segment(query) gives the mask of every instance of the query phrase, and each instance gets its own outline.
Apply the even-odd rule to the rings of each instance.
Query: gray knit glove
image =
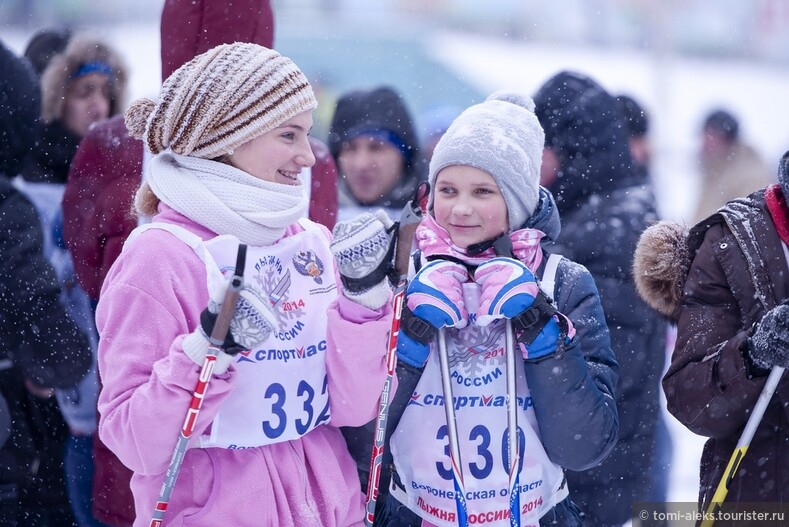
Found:
[[[228,333],[222,345],[222,352],[218,354],[214,369],[215,375],[226,372],[235,355],[242,351],[256,349],[264,343],[278,323],[277,318],[267,297],[261,289],[252,284],[247,284],[240,292]],[[183,340],[183,350],[196,364],[201,365],[207,354],[209,346],[209,337],[213,330],[224,297],[225,289],[219,284],[209,291],[209,304],[201,315],[201,322],[197,329]]]
[[[353,219],[337,223],[334,228],[331,250],[335,258],[344,288],[345,296],[356,303],[371,309],[380,309],[388,301],[392,288],[394,241],[395,225],[385,212],[380,209],[373,214],[365,213]]]
[[[764,369],[769,369],[774,366],[789,367],[789,305],[784,303],[773,308],[767,312],[758,324],[753,334],[748,341],[748,351],[753,362],[757,366]]]

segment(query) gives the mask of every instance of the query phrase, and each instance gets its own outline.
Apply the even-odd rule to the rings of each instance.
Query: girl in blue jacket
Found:
[[[580,512],[571,501],[563,470],[584,470],[602,462],[617,441],[618,421],[613,392],[618,371],[594,279],[583,266],[544,251],[540,241],[558,235],[558,214],[550,194],[538,185],[544,136],[531,99],[516,93],[498,92],[459,115],[438,144],[430,165],[431,198],[428,213],[417,231],[416,274],[411,278],[398,344],[399,386],[389,425],[393,471],[390,492],[377,519],[377,525],[457,525],[465,512],[469,524],[510,525],[510,467],[508,461],[505,318],[515,329],[517,359],[515,365],[519,454],[517,494],[520,525],[581,525]],[[455,410],[463,488],[456,487],[450,461],[445,401],[435,335],[441,327],[446,336],[452,403]],[[457,502],[465,501],[463,512]]]

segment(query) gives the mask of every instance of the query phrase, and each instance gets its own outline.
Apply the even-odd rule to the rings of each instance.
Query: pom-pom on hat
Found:
[[[486,172],[492,176],[501,190],[507,207],[510,232],[519,229],[533,213],[539,201],[539,189],[540,171],[544,141],[544,132],[534,112],[534,103],[530,97],[516,92],[498,91],[489,96],[484,102],[470,107],[454,120],[436,146],[430,163],[429,180],[433,190],[439,172],[444,168],[455,165],[470,166]],[[429,209],[433,207],[432,193]]]
[[[208,159],[214,159],[233,152],[239,146],[269,131],[302,112],[315,110],[317,103],[312,88],[303,72],[289,59],[270,49],[251,43],[235,43],[216,46],[181,66],[167,78],[162,86],[158,102],[143,98],[135,101],[125,114],[126,125],[132,136],[142,139],[152,153],[157,154],[168,148],[178,154]]]

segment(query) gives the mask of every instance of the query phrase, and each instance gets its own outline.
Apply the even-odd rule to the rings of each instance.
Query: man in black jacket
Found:
[[[87,340],[64,311],[59,301],[59,285],[51,267],[43,254],[40,222],[33,205],[12,186],[10,180],[17,172],[21,161],[33,144],[39,107],[38,87],[29,64],[15,56],[0,42],[0,156],[0,299],[0,338],[3,344],[0,354],[0,394],[8,403],[12,425],[9,437],[0,450],[0,525],[11,526],[30,524],[41,526],[70,525],[74,523],[65,491],[63,476],[63,452],[67,429],[52,393],[53,388],[68,388],[76,385],[87,372],[91,362],[91,353]]]

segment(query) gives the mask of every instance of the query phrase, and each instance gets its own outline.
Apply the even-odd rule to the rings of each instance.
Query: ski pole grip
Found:
[[[233,276],[232,276],[210,337],[212,343],[218,342],[223,343],[229,330],[230,323],[234,315],[236,304],[240,293],[243,287],[243,276],[246,257],[247,246],[244,244],[240,244],[238,250],[235,271]]]
[[[419,223],[415,222],[404,225],[400,225],[397,236],[397,242],[395,256],[395,271],[399,277],[404,277],[408,272],[411,249],[416,229]]]

